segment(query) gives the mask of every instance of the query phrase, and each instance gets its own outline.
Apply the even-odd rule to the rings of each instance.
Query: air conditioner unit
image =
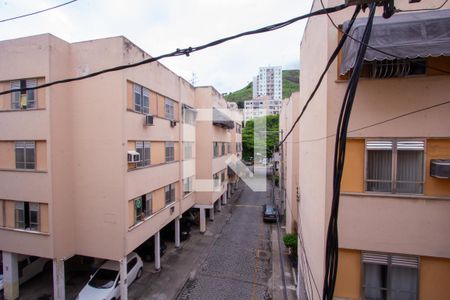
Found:
[[[145,124],[146,126],[150,126],[154,125],[154,123],[153,116],[151,115],[145,115]]]
[[[128,151],[127,155],[128,157],[128,162],[131,163],[136,163],[141,161],[140,155],[141,154],[135,151]]]
[[[441,179],[450,179],[450,159],[432,159],[430,162],[430,176]]]
[[[170,126],[173,127],[177,126],[176,125],[176,121],[172,120],[170,122]]]

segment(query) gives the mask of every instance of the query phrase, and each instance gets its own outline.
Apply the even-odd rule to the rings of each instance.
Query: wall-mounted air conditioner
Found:
[[[146,126],[150,126],[154,125],[154,119],[152,115],[145,115],[145,124]]]
[[[176,125],[176,121],[175,120],[171,120],[170,122],[170,126],[173,127],[177,126]]]
[[[432,159],[430,162],[430,176],[441,179],[450,179],[450,159]]]
[[[141,154],[135,151],[128,151],[127,155],[128,159],[128,162],[131,163],[136,163],[141,161],[140,155]]]

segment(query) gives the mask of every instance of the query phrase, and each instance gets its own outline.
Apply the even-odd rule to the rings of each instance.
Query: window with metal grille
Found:
[[[166,98],[165,101],[165,117],[170,120],[174,120],[174,101],[170,99]]]
[[[20,201],[15,203],[15,228],[27,230],[38,231],[40,230],[40,212],[38,203],[24,202]]]
[[[20,91],[11,93],[11,109],[32,109],[36,108],[36,90],[29,90],[27,91],[24,90]],[[37,86],[37,79],[23,79],[11,81],[11,89],[22,89],[29,88]]]
[[[365,187],[366,191],[373,192],[381,192],[419,194],[423,193],[424,171],[424,141],[420,140],[404,140],[397,139],[393,140],[370,140],[366,141],[366,160]]]
[[[34,141],[22,141],[20,142],[16,142],[15,147],[15,149],[16,169],[23,169],[34,170],[36,166],[36,162],[35,143]]]
[[[165,161],[168,162],[174,161],[174,142],[165,142]]]
[[[418,274],[419,258],[415,256],[396,255],[376,253],[366,252],[362,252],[363,276],[363,299],[368,300],[376,300],[380,299],[387,300],[414,300],[418,299]]]
[[[171,184],[164,187],[165,193],[165,204],[167,205],[175,201],[175,184]]]
[[[136,153],[137,151],[140,155],[141,159],[140,161],[136,163],[136,167],[142,167],[150,165],[150,158],[151,154],[150,143],[149,141],[137,141],[136,144]]]
[[[149,99],[150,91],[146,88],[140,85],[136,84],[134,84],[134,91],[133,95],[134,109],[135,111],[147,114],[149,113]]]

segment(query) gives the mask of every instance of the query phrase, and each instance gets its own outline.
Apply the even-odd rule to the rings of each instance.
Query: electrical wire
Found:
[[[340,189],[345,159],[348,126],[357,89],[361,73],[368,42],[370,38],[376,9],[376,4],[373,2],[369,4],[369,14],[362,38],[362,42],[359,47],[355,63],[342,105],[338,121],[336,133],[334,156],[333,175],[333,191],[330,216],[328,226],[326,238],[325,259],[325,272],[323,290],[323,300],[332,300],[333,298],[336,281],[339,255],[338,246],[338,215],[340,195]]]
[[[14,20],[30,16],[45,12],[51,10],[70,4],[79,0],[72,0],[58,5],[41,10],[30,13],[9,18],[0,20],[0,23]]]
[[[314,97],[322,82],[326,74],[342,48],[349,34],[343,35],[336,48],[333,52],[329,59],[325,68],[321,74],[318,81],[315,86],[308,99],[302,109],[302,110],[290,129],[286,134],[282,141],[278,143],[278,147],[285,141],[292,132],[306,111],[310,103]],[[361,6],[357,5],[355,10],[347,28],[346,33],[350,31],[355,20],[361,9]]]
[[[429,8],[415,9],[403,10],[399,9],[395,11],[399,13],[406,12],[414,12],[425,11],[429,11],[438,10],[445,6],[445,5],[448,1],[449,0],[445,0],[440,6],[433,8]]]
[[[8,94],[19,91],[24,92],[30,90],[34,90],[49,87],[54,85],[77,81],[97,76],[103,74],[135,67],[157,61],[164,58],[186,55],[187,57],[192,53],[211,47],[245,36],[253,35],[272,31],[280,29],[303,19],[315,16],[332,13],[343,10],[349,6],[345,4],[341,4],[333,7],[321,9],[316,11],[281,22],[270,25],[257,29],[241,33],[216,40],[200,46],[177,49],[175,51],[147,59],[134,63],[121,65],[97,71],[86,75],[58,80],[33,87],[27,87],[7,90],[0,92],[0,95]]]
[[[428,110],[445,105],[450,104],[450,100],[446,101],[429,106],[416,110],[408,112],[403,114],[397,115],[387,119],[373,123],[357,128],[349,130],[348,133],[358,132],[359,131],[386,123],[402,118],[408,116],[421,112]],[[302,140],[295,142],[285,142],[289,144],[314,142],[323,140],[336,136],[336,134],[331,134],[324,137]]]

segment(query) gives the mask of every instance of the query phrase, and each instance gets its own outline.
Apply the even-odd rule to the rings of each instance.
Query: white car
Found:
[[[93,274],[88,282],[78,295],[77,299],[82,300],[86,299],[87,300],[105,300],[120,299],[120,290],[119,283],[120,279],[119,272],[119,262],[115,261],[107,261]],[[141,258],[135,252],[131,252],[127,257],[127,286],[130,286],[133,281],[141,277],[143,270],[143,263]]]
[[[27,281],[43,271],[47,266],[51,267],[50,263],[52,262],[48,259],[34,256],[21,255],[19,254],[17,258],[18,264],[19,285]],[[2,291],[4,286],[3,279],[3,274],[0,273],[0,291]]]

